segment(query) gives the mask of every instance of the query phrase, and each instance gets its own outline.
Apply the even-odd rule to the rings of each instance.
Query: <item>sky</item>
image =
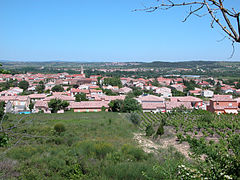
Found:
[[[152,13],[148,13],[143,11],[132,11],[135,9],[140,9],[153,4],[156,0],[0,0],[0,60],[29,61],[51,61],[55,60],[68,61],[86,61],[90,62],[99,61],[171,61],[202,60],[240,61],[240,44],[235,43],[235,55],[229,60],[232,50],[231,41],[226,39],[219,42],[223,37],[222,31],[218,28],[211,29],[209,16],[205,16],[201,18],[194,16],[190,17],[187,22],[181,22],[187,14],[187,9],[174,8],[167,11],[156,11]],[[239,0],[231,0],[229,6],[240,7]]]

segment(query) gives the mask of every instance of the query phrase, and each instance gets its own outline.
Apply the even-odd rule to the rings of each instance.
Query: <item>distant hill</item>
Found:
[[[143,63],[140,65],[145,67],[162,68],[194,68],[198,67],[213,68],[219,68],[229,66],[239,66],[240,64],[240,62],[232,62],[214,61],[191,61],[175,62],[171,62],[153,61],[155,62],[147,63]]]

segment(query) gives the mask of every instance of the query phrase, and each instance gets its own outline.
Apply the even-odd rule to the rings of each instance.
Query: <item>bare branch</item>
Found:
[[[147,8],[134,10],[134,11],[138,11],[153,12],[157,10],[166,10],[170,9],[174,7],[182,7],[189,6],[189,11],[187,15],[184,19],[183,22],[184,22],[192,15],[199,16],[197,17],[202,17],[206,15],[207,14],[209,14],[212,20],[211,22],[211,26],[213,29],[213,25],[215,21],[218,25],[224,32],[229,37],[236,42],[240,42],[240,12],[235,12],[237,11],[233,8],[229,9],[225,7],[224,8],[223,2],[225,1],[221,0],[199,0],[191,2],[190,0],[189,1],[180,3],[178,2],[175,3],[175,0],[165,0],[167,1],[163,2],[157,6],[147,7]],[[224,19],[219,19],[217,16],[221,11],[222,17]],[[237,29],[234,28],[233,23],[235,20],[237,23]],[[201,10],[205,10],[203,9],[207,10],[207,13],[201,14]],[[228,25],[227,26],[226,28],[224,24]],[[159,2],[159,0],[156,1]]]

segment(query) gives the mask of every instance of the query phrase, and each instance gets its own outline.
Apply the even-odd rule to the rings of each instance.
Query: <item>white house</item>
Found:
[[[160,87],[162,88],[158,88],[154,91],[158,94],[161,94],[161,97],[168,98],[168,97],[172,97],[171,89],[166,87]]]
[[[205,97],[209,97],[210,98],[214,96],[214,92],[210,90],[203,90],[201,93],[202,96]]]

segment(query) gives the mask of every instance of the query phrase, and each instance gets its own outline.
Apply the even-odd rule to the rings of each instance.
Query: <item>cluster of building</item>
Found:
[[[187,96],[175,96],[172,91],[174,89],[183,92],[187,88],[182,81],[190,79],[178,78],[168,78],[160,77],[156,79],[146,79],[140,78],[136,79],[128,77],[129,78],[120,78],[123,87],[119,88],[118,86],[106,85],[103,84],[105,77],[101,77],[100,75],[93,75],[88,78],[86,78],[82,67],[81,74],[73,74],[71,75],[67,73],[49,74],[31,74],[33,73],[11,75],[9,74],[0,74],[0,83],[15,80],[18,82],[23,81],[27,81],[29,84],[27,91],[33,93],[29,95],[21,95],[24,90],[16,86],[4,91],[0,91],[0,101],[4,101],[6,104],[6,112],[12,112],[17,113],[30,112],[29,104],[31,103],[35,104],[31,112],[38,113],[38,112],[51,113],[51,109],[49,109],[48,104],[51,99],[59,99],[69,102],[69,106],[68,109],[72,109],[75,112],[96,112],[101,111],[103,107],[107,108],[110,101],[119,99],[124,100],[127,94],[133,91],[131,87],[137,87],[142,90],[147,90],[152,92],[156,95],[148,94],[143,94],[135,99],[142,105],[143,112],[170,112],[175,108],[183,106],[188,109],[201,109],[219,113],[238,113],[240,103],[240,99],[233,99],[231,95],[214,95],[214,91],[210,90],[215,86],[202,79],[193,79],[198,86],[199,87],[189,91]],[[220,83],[221,85],[221,91],[224,93],[233,93],[240,94],[240,90],[229,85],[225,85],[220,81],[213,79],[215,84]],[[35,91],[40,81],[44,82],[46,93],[39,94]],[[86,94],[87,101],[75,102],[75,96],[82,93]],[[62,85],[64,92],[52,92],[52,88],[57,85]],[[103,92],[107,89],[119,95],[109,96]],[[157,81],[160,86],[154,86],[154,81]],[[202,97],[208,98],[210,99],[204,101]],[[63,112],[62,109],[59,113]],[[74,88],[72,87],[78,85]]]

